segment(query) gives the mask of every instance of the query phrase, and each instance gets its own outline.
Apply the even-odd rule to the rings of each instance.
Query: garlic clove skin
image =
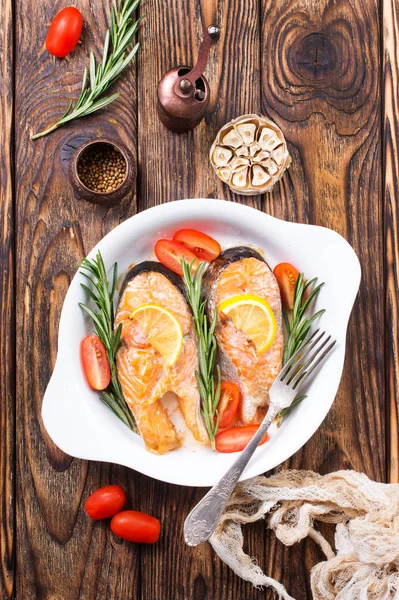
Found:
[[[257,127],[255,123],[242,123],[244,124],[237,125],[236,128],[237,131],[240,135],[245,143],[245,144],[250,145],[255,140],[255,136]]]
[[[261,149],[260,145],[256,142],[254,142],[249,145],[249,152],[251,157],[254,157]]]
[[[262,150],[256,154],[252,159],[253,163],[260,163],[270,157],[270,153],[267,151]]]
[[[279,170],[277,165],[276,164],[273,160],[274,159],[269,158],[262,162],[262,166],[267,169],[267,170],[270,174],[271,175],[275,175],[278,171]]]
[[[234,152],[230,149],[222,146],[216,146],[214,150],[213,157],[214,164],[218,167],[226,165],[232,157]]]
[[[259,186],[263,186],[268,183],[271,179],[271,177],[268,172],[259,165],[253,165],[252,170],[252,185],[257,187]]]
[[[235,172],[232,178],[232,184],[238,188],[245,188],[247,183],[248,171],[248,167],[245,167]]]
[[[236,148],[240,147],[243,143],[243,140],[234,127],[225,135],[224,135],[221,141],[223,145],[231,146],[232,148]]]
[[[291,159],[283,133],[276,124],[269,119],[260,115],[248,114],[237,118],[224,125],[219,131],[210,149],[210,161],[216,173],[234,192],[244,195],[260,194],[271,190],[276,183],[282,176],[291,163]]]
[[[219,177],[224,181],[227,182],[230,180],[232,173],[232,171],[230,167],[228,166],[224,166],[219,168],[218,173]]]
[[[240,157],[235,156],[237,157],[233,158],[229,166],[230,166],[233,171],[238,170],[240,166],[241,167],[245,165],[246,166],[250,166],[250,161],[248,158]]]
[[[259,144],[261,148],[270,152],[275,148],[283,142],[280,140],[275,132],[266,127],[261,130],[259,138]]]
[[[284,156],[284,150],[282,146],[278,146],[272,153],[272,157],[276,164],[280,166],[283,160]]]
[[[249,150],[247,146],[244,145],[238,148],[237,148],[235,152],[236,156],[242,156],[246,157],[249,156]]]

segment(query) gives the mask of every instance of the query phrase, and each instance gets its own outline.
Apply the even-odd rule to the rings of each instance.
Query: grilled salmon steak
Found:
[[[240,411],[240,419],[243,425],[261,422],[268,404],[270,388],[282,365],[283,344],[281,299],[278,284],[272,272],[261,255],[250,248],[245,246],[226,249],[210,266],[204,276],[204,292],[207,299],[208,315],[211,321],[218,306],[218,319],[215,333],[217,338],[222,379],[232,381],[239,386],[242,396]],[[265,319],[265,326],[260,319],[259,332],[253,323],[250,329],[252,336],[239,325],[244,320],[238,318],[237,306],[244,306],[247,302],[247,314],[256,319],[258,314]],[[235,314],[230,308],[234,306]]]
[[[198,368],[197,341],[192,314],[186,300],[183,281],[174,273],[159,263],[148,261],[137,265],[128,272],[122,287],[115,319],[115,327],[122,323],[121,341],[116,358],[118,376],[126,401],[136,420],[138,428],[148,450],[156,454],[162,454],[179,446],[179,437],[161,401],[165,392],[174,392],[177,396],[179,407],[187,427],[198,441],[208,441],[200,410],[200,398],[195,378],[195,372]]]

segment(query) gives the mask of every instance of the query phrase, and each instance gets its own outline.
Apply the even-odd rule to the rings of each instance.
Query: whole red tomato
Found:
[[[126,495],[122,488],[118,485],[110,485],[100,488],[90,495],[85,504],[85,509],[88,515],[94,520],[101,520],[113,516],[121,510],[125,504],[126,500]]]
[[[147,514],[131,510],[128,510],[117,513],[111,520],[111,529],[113,533],[125,540],[132,542],[153,544],[159,540],[161,526],[159,520],[154,517]]]
[[[83,23],[82,15],[78,9],[74,7],[67,7],[62,10],[56,15],[49,28],[46,40],[46,49],[52,54],[57,57],[62,58],[68,55],[75,47],[80,37],[82,29]]]

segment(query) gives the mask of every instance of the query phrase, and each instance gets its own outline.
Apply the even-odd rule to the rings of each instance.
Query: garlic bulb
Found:
[[[260,194],[270,190],[281,177],[290,164],[291,160],[283,134],[277,125],[264,116],[250,114],[239,117],[226,124],[218,133],[210,151],[210,161],[217,175],[235,192],[246,195]]]

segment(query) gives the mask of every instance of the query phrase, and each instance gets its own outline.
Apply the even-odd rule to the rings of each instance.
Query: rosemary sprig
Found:
[[[117,263],[114,263],[111,288],[109,283],[103,259],[99,251],[93,260],[83,259],[81,266],[81,274],[87,278],[91,285],[91,288],[82,283],[82,287],[94,303],[98,310],[93,309],[82,303],[78,305],[91,317],[94,323],[95,333],[104,344],[106,351],[111,373],[111,382],[107,389],[101,394],[100,399],[131,429],[137,432],[136,423],[124,397],[117,375],[115,359],[120,340],[122,325],[114,329],[114,298],[118,275]]]
[[[215,438],[218,428],[219,420],[217,410],[220,397],[220,368],[216,365],[216,386],[215,383],[215,368],[217,349],[217,343],[214,333],[217,320],[217,308],[210,326],[205,311],[207,301],[202,299],[202,281],[204,273],[207,267],[207,263],[201,263],[193,276],[191,272],[191,266],[182,259],[183,276],[186,288],[188,301],[193,313],[196,332],[198,340],[198,350],[199,370],[195,374],[202,404],[201,411],[213,451],[215,447]]]
[[[93,52],[90,53],[90,60],[89,69],[85,67],[80,97],[74,107],[71,101],[66,112],[57,122],[47,129],[32,136],[32,140],[45,136],[68,122],[91,114],[103,108],[115,100],[119,96],[119,92],[106,97],[99,98],[118,78],[136,54],[139,47],[138,42],[128,53],[127,51],[138,29],[139,23],[142,17],[134,22],[132,17],[141,0],[120,0],[118,11],[111,7],[111,25],[106,34],[104,44],[102,62],[97,65]]]
[[[303,274],[300,274],[297,280],[294,291],[294,307],[290,316],[283,306],[283,316],[287,334],[287,339],[284,347],[283,358],[283,366],[287,363],[296,351],[299,350],[308,334],[313,323],[317,319],[326,311],[323,309],[308,317],[306,314],[311,304],[316,298],[324,284],[324,282],[316,286],[317,277],[309,281],[305,280]],[[277,426],[280,426],[284,418],[289,415],[293,408],[301,402],[307,396],[300,396],[295,398],[291,405],[280,412],[277,418]]]

